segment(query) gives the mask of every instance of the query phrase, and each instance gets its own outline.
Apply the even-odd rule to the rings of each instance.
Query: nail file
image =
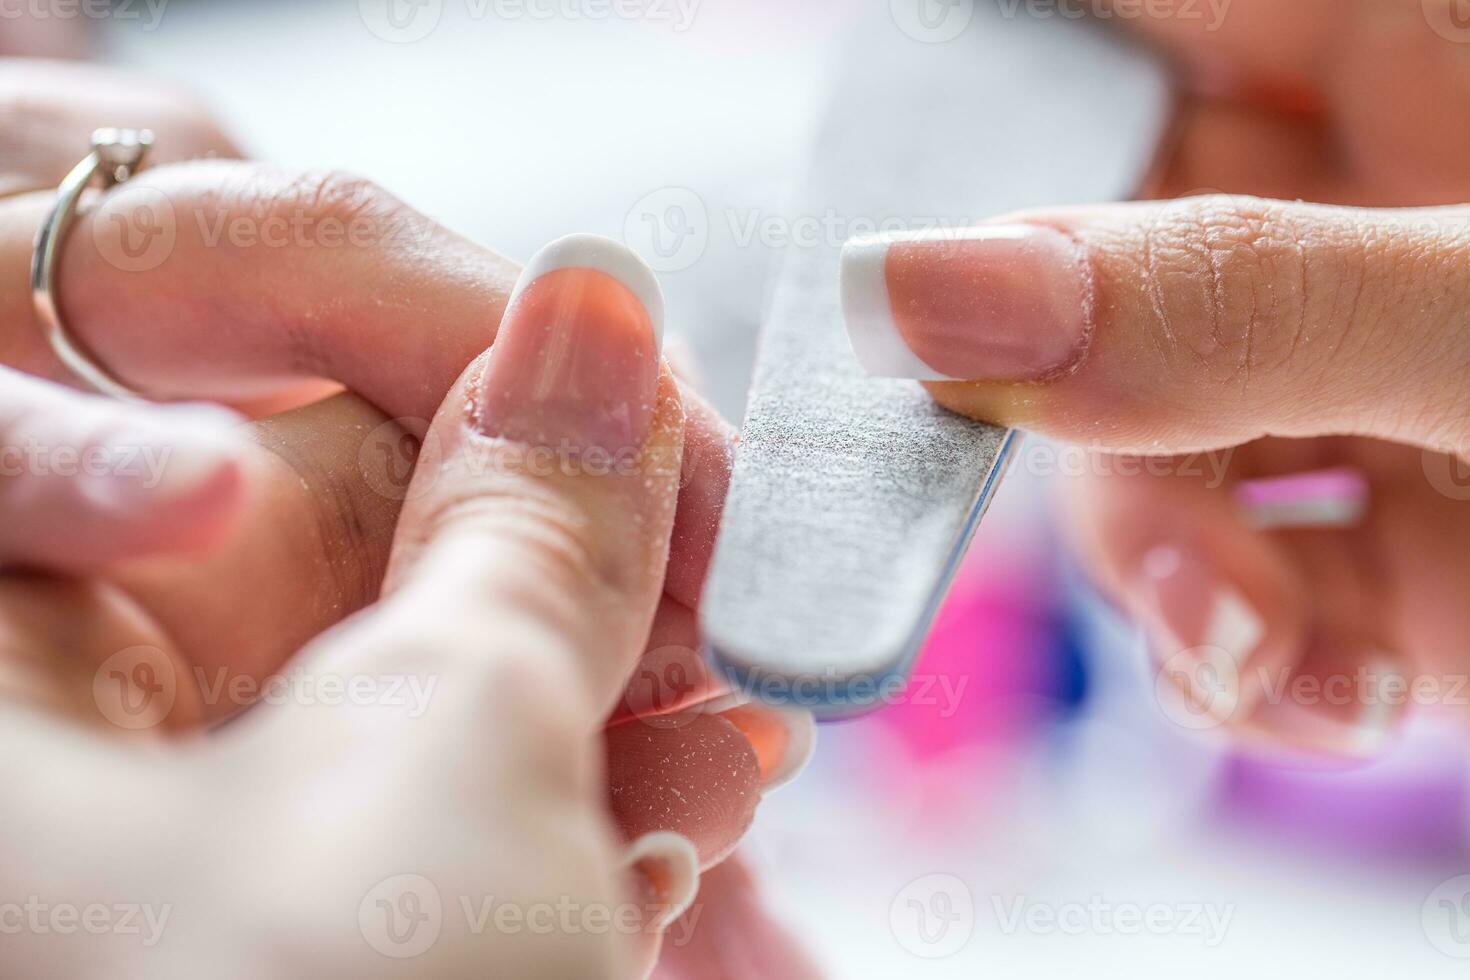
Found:
[[[1018,208],[1119,199],[1135,192],[1153,158],[1171,107],[1166,74],[1159,63],[1099,23],[1027,16],[1025,4],[950,4],[942,10],[971,14],[963,33],[939,44],[927,20],[900,17],[901,9],[925,0],[869,4],[844,50],[831,103],[817,136],[798,213],[836,231],[828,242],[794,244],[781,257],[719,537],[700,611],[710,655],[745,693],[770,701],[796,703],[827,716],[859,713],[881,704],[908,672],[951,577],[1017,444],[1019,434],[959,417],[935,406],[917,382],[867,378],[847,342],[839,308],[838,267],[841,238],[865,232],[965,226]]]

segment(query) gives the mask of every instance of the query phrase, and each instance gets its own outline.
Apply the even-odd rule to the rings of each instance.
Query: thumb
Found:
[[[1465,208],[1398,210],[1347,209],[1244,198],[1203,198],[1027,213],[994,225],[915,238],[872,238],[849,241],[843,253],[843,303],[854,348],[869,373],[941,382],[929,386],[939,402],[959,412],[1113,450],[1164,453],[1239,444],[1262,436],[1371,435],[1447,451],[1464,447],[1468,433],[1462,395],[1470,361],[1470,225]]]
[[[683,416],[674,380],[660,369],[662,301],[654,275],[632,252],[606,239],[572,235],[547,246],[529,262],[508,304],[500,334],[490,352],[470,366],[447,398],[425,438],[400,521],[385,589],[390,605],[441,611],[458,633],[513,655],[534,650],[554,672],[569,668],[596,704],[587,714],[589,731],[612,708],[643,649],[661,589],[679,485]]]

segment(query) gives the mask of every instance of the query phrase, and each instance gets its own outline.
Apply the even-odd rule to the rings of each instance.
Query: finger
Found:
[[[237,157],[240,151],[203,105],[185,95],[179,86],[106,66],[39,59],[7,59],[0,62],[0,115],[6,122],[0,129],[0,195],[53,187],[89,152],[92,131],[102,127],[121,127],[152,130],[158,139],[156,164],[214,156]]]
[[[392,624],[412,624],[445,649],[430,655],[459,670],[508,658],[565,681],[564,703],[577,706],[590,734],[615,704],[645,642],[659,595],[676,499],[683,419],[673,381],[660,371],[657,353],[663,307],[653,275],[631,252],[607,240],[576,236],[547,245],[526,269],[496,347],[465,372],[426,436],[424,453],[434,454],[434,466],[421,459],[399,525],[379,617]],[[470,664],[461,664],[467,642],[477,650]]]
[[[1113,472],[1076,478],[1067,488],[1065,514],[1081,559],[1101,587],[1120,600],[1134,619],[1143,625],[1156,679],[1177,687],[1183,703],[1163,702],[1167,716],[1188,727],[1207,728],[1244,723],[1268,695],[1267,680],[1294,666],[1302,656],[1311,616],[1310,592],[1289,549],[1272,536],[1255,528],[1235,501],[1236,480],[1197,474],[1197,460],[1178,457],[1154,460],[1149,471],[1118,466]]]
[[[395,525],[413,462],[397,455],[398,447],[414,437],[358,397],[343,395],[249,425],[244,463],[251,492],[233,527],[208,554],[183,560],[167,557],[123,564],[109,571],[110,578],[137,598],[189,661],[176,683],[201,691],[207,721],[220,721],[271,694],[270,679],[309,641],[378,597]]]
[[[461,370],[492,341],[516,267],[437,226],[367,181],[341,174],[295,173],[234,161],[203,161],[147,170],[101,197],[77,219],[59,259],[59,305],[80,341],[120,378],[150,395],[205,397],[230,401],[266,396],[300,380],[323,378],[343,382],[394,417],[430,418]],[[38,330],[20,328],[33,322],[28,285],[32,238],[50,203],[50,195],[29,195],[6,202],[0,247],[2,322],[16,325],[4,334],[4,361],[32,373],[66,377]]]
[[[325,378],[345,384],[407,427],[425,425],[465,366],[492,342],[520,267],[439,227],[367,181],[345,175],[288,173],[250,164],[216,161],[145,171],[80,219],[68,239],[61,272],[62,307],[74,332],[114,373],[145,392],[242,402],[294,391],[303,379]],[[689,442],[669,576],[669,592],[688,605],[696,604],[716,534],[730,467],[734,431],[700,398],[684,392]],[[50,199],[40,195],[9,202],[0,213],[0,322],[22,326],[0,333],[0,362],[62,381],[71,381],[34,324],[28,282],[32,238]],[[163,227],[156,256],[140,230]]]
[[[246,495],[245,446],[234,431],[240,420],[224,409],[200,405],[142,406],[86,395],[0,367],[0,539],[0,563],[69,571],[93,569],[126,559],[165,553],[197,553],[219,544],[239,516]]]
[[[1196,198],[1183,201],[1036,213],[941,241],[856,240],[844,250],[844,305],[855,346],[869,371],[886,375],[975,380],[930,385],[939,402],[960,412],[1110,449],[1164,453],[1239,444],[1266,435],[1361,434],[1406,441],[1430,448],[1453,447],[1467,437],[1461,392],[1470,362],[1470,335],[1460,328],[1460,313],[1470,301],[1470,239],[1461,209],[1390,212],[1332,208],[1241,198]]]
[[[780,921],[746,862],[738,853],[701,876],[699,892],[691,908],[667,929],[655,980],[815,980],[825,975],[786,924]]]
[[[663,306],[653,274],[631,253],[611,241],[576,235],[543,248],[521,277],[495,347],[464,372],[429,430],[398,530],[383,601],[312,645],[303,655],[308,670],[356,675],[390,673],[435,678],[433,725],[384,722],[379,711],[281,711],[271,722],[280,731],[317,729],[311,741],[355,754],[362,739],[389,741],[416,773],[459,801],[483,801],[518,814],[532,840],[553,839],[570,821],[579,838],[597,840],[596,828],[584,823],[599,799],[598,728],[616,701],[643,647],[660,594],[678,487],[683,418],[675,386],[657,358]],[[490,748],[470,765],[462,756],[465,744]]]
[[[726,857],[749,827],[761,798],[759,762],[751,743],[735,725],[715,714],[693,714],[640,719],[609,728],[604,735],[609,807],[619,831],[627,841],[658,831],[673,831],[693,842],[702,868],[708,868]]]
[[[1355,462],[1351,440],[1259,442],[1232,452],[1232,465],[1205,479],[1199,458],[1152,459],[1146,469],[1111,460],[1110,471],[1081,478],[1067,495],[1069,523],[1085,564],[1142,624],[1154,662],[1156,693],[1167,718],[1193,731],[1220,728],[1262,745],[1337,756],[1369,757],[1388,745],[1408,707],[1408,678],[1429,682],[1447,672],[1433,657],[1410,658],[1402,651],[1433,648],[1408,629],[1394,580],[1403,576],[1380,544],[1434,524],[1438,539],[1452,550],[1463,535],[1437,519],[1424,520],[1425,507],[1406,523],[1399,499],[1407,494],[1426,505],[1431,492],[1396,464],[1371,483]],[[1427,542],[1416,554],[1425,561],[1439,549]]]

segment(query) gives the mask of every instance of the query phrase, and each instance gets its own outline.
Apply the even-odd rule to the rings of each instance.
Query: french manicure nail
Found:
[[[1164,663],[1183,668],[1186,676],[1197,681],[1205,676],[1202,672],[1207,665],[1213,690],[1193,692],[1220,721],[1247,717],[1266,689],[1254,671],[1248,669],[1250,659],[1265,637],[1265,623],[1240,592],[1220,578],[1208,564],[1181,547],[1162,546],[1151,550],[1143,560],[1139,589],[1144,624],[1149,633],[1153,651]]]
[[[816,740],[816,723],[810,711],[747,702],[719,712],[721,717],[729,721],[745,735],[755,751],[760,770],[762,791],[769,793],[793,781],[808,764],[814,752]]]
[[[699,878],[699,864],[696,848],[688,838],[670,831],[659,831],[643,835],[628,846],[623,865],[632,875],[642,904],[660,908],[648,924],[656,931],[664,929],[692,906],[698,892]]]
[[[1085,251],[1072,237],[1040,225],[1006,224],[919,235],[883,235],[854,238],[844,245],[841,261],[841,298],[850,341],[862,367],[871,375],[926,380],[974,380],[1019,381],[1043,379],[1077,364],[1091,337],[1095,300],[1091,264]]]
[[[639,447],[647,440],[656,406],[663,313],[660,289],[652,272],[635,253],[613,240],[590,235],[573,235],[554,241],[539,251],[527,264],[512,293],[481,382],[481,402],[476,424],[484,433],[536,446],[618,454]]]

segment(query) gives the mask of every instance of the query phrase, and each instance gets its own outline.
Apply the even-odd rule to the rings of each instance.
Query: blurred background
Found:
[[[1470,951],[1470,856],[1465,745],[1429,718],[1416,719],[1386,759],[1354,768],[1230,749],[1158,693],[1139,639],[1078,579],[1047,514],[1055,480],[1042,476],[1045,447],[1032,443],[1002,491],[953,589],[903,702],[862,720],[826,726],[807,775],[768,800],[746,847],[777,906],[834,976],[1007,977],[1467,976]],[[567,231],[594,231],[646,247],[671,207],[688,218],[698,248],[661,268],[672,331],[693,347],[714,401],[738,420],[777,240],[761,228],[791,228],[787,196],[800,175],[835,39],[851,9],[838,0],[678,0],[642,5],[640,17],[565,15],[565,6],[444,0],[138,0],[95,21],[97,57],[177,79],[203,94],[252,155],[296,167],[341,167],[366,174],[451,229],[518,258]]]

